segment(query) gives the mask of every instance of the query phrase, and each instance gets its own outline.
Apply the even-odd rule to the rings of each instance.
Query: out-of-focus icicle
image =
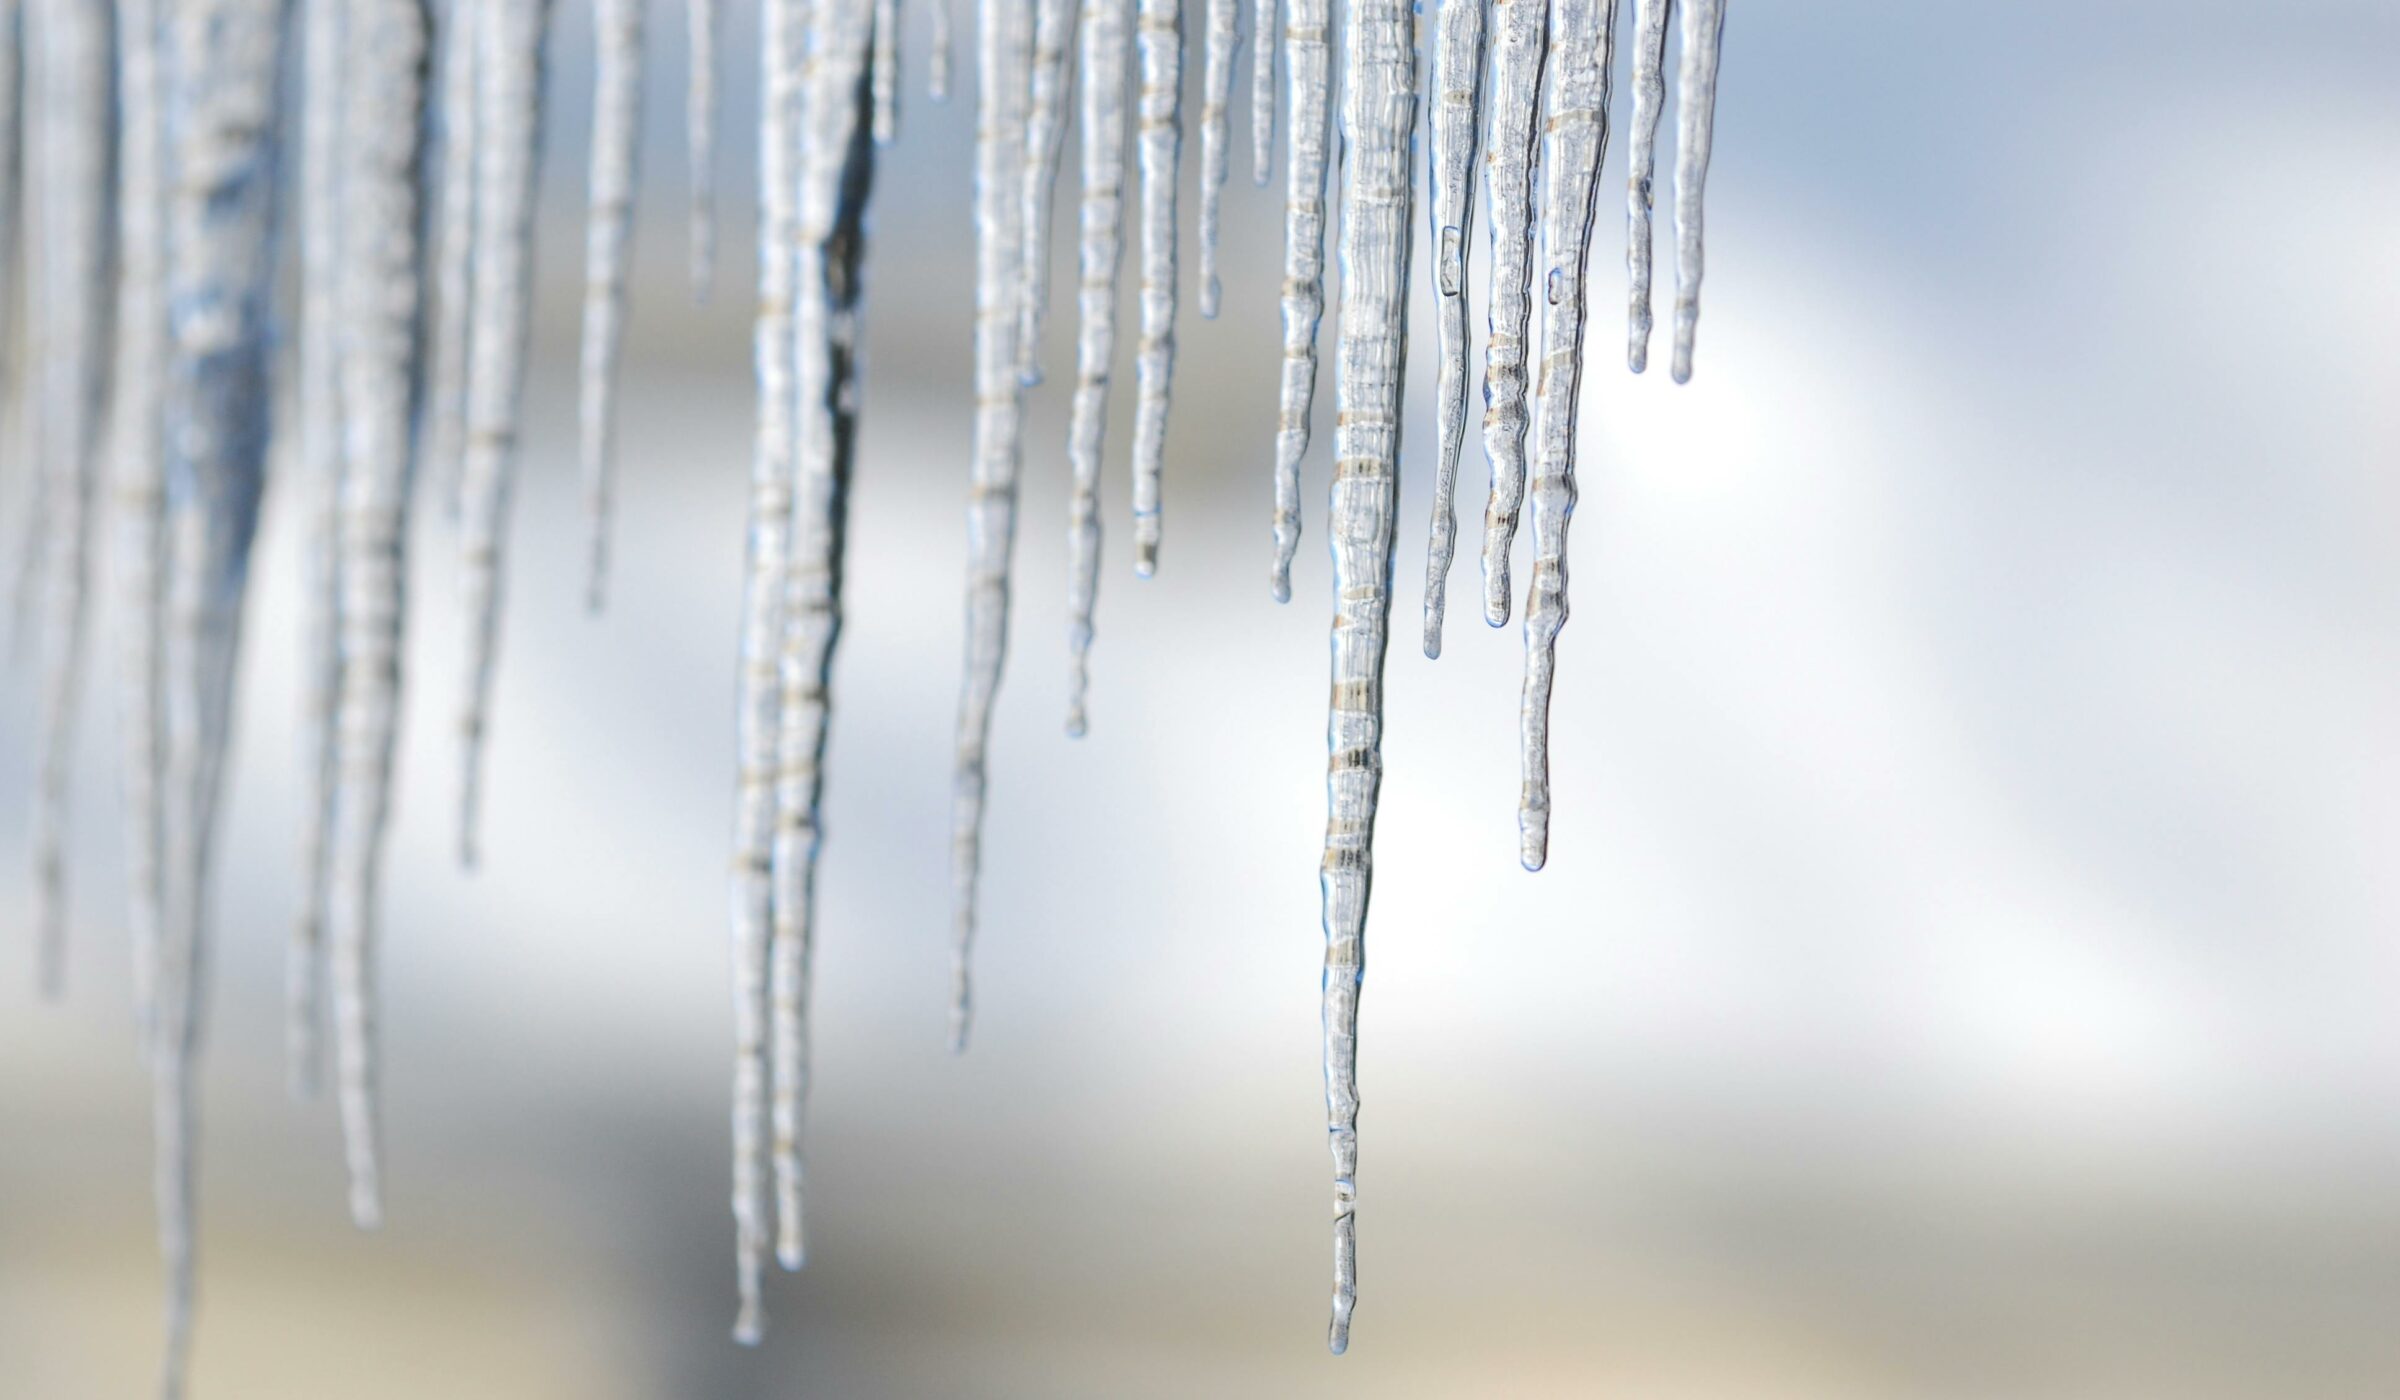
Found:
[[[167,766],[165,812],[168,921],[160,948],[154,1086],[159,1234],[167,1271],[166,1344],[161,1390],[171,1400],[181,1394],[192,1316],[197,1105],[196,1056],[203,1035],[209,883],[250,558],[264,479],[270,388],[269,317],[276,190],[281,0],[179,0],[166,7],[171,184],[167,208],[168,359],[163,399],[171,545],[165,644]]]
[[[879,146],[889,146],[897,138],[900,95],[899,30],[901,22],[899,0],[874,0],[871,64],[872,140]]]
[[[1482,550],[1485,621],[1494,627],[1506,624],[1512,607],[1510,556],[1524,493],[1526,435],[1528,428],[1527,356],[1533,327],[1531,291],[1535,229],[1533,202],[1542,77],[1551,43],[1547,0],[1493,0],[1493,39],[1488,77],[1490,125],[1484,169],[1492,280],[1484,375],[1483,445],[1491,476]]]
[[[1201,207],[1199,220],[1200,262],[1199,310],[1204,318],[1214,320],[1218,313],[1221,289],[1219,267],[1222,195],[1229,167],[1229,111],[1234,65],[1239,42],[1238,0],[1207,0],[1203,82]]]
[[[0,0],[0,403],[14,407],[20,402],[8,389],[16,383],[21,364],[16,322],[18,286],[15,274],[23,207],[21,182],[23,136],[28,124],[22,116],[26,90],[24,25],[21,0]],[[33,562],[34,551],[28,550],[19,570]],[[29,527],[38,528],[38,513],[28,518]],[[38,470],[26,474],[33,483],[41,479]],[[13,434],[17,426],[13,420],[7,425]]]
[[[1068,576],[1070,675],[1067,733],[1078,738],[1084,733],[1100,548],[1099,479],[1116,330],[1116,305],[1123,236],[1126,112],[1129,34],[1133,0],[1084,0],[1080,61],[1082,70],[1081,125],[1082,189],[1079,224],[1079,317],[1076,382],[1068,444],[1072,475],[1068,539]]]
[[[473,317],[479,58],[486,0],[448,0],[441,39],[439,119],[440,147],[438,226],[435,239],[430,381],[426,391],[424,454],[443,513],[454,521],[458,516],[464,453],[469,342]]]
[[[1530,491],[1534,557],[1524,617],[1526,664],[1521,711],[1522,792],[1519,819],[1521,860],[1528,870],[1539,870],[1546,858],[1550,810],[1547,735],[1557,636],[1568,615],[1566,549],[1568,524],[1575,502],[1576,410],[1582,363],[1589,242],[1599,175],[1607,146],[1616,0],[1552,0],[1553,60],[1545,112],[1542,238],[1546,308],[1537,391],[1534,458]]]
[[[1061,161],[1066,125],[1066,101],[1069,88],[1067,54],[1075,33],[1077,0],[1033,0],[1036,13],[1026,114],[1020,220],[1023,231],[1016,340],[1021,381],[1029,386],[1040,382],[1039,345],[1047,305],[1052,198]]]
[[[1322,986],[1325,1083],[1334,1178],[1334,1281],[1329,1346],[1337,1355],[1346,1349],[1356,1286],[1357,1036],[1374,829],[1381,772],[1382,687],[1388,635],[1403,400],[1412,183],[1409,155],[1416,104],[1415,21],[1410,0],[1345,0],[1340,251],[1344,285],[1338,332],[1336,457],[1328,523],[1334,574],[1327,831],[1320,872],[1326,952]]]
[[[949,0],[930,0],[930,16],[928,94],[931,100],[940,103],[948,100],[953,60],[953,24]]]
[[[597,613],[605,599],[614,484],[614,402],[624,330],[638,164],[644,42],[644,0],[599,0],[596,13],[597,51],[586,233],[586,270],[580,367],[580,453],[587,519],[587,607]]]
[[[689,58],[686,113],[689,194],[688,228],[690,273],[695,300],[706,301],[711,294],[715,277],[716,241],[715,147],[719,108],[717,92],[718,0],[686,0]]]
[[[1286,0],[1288,19],[1284,37],[1289,109],[1286,161],[1286,215],[1281,310],[1283,341],[1274,473],[1274,557],[1270,588],[1277,603],[1290,600],[1290,574],[1300,535],[1299,468],[1309,442],[1317,365],[1317,340],[1324,304],[1325,191],[1331,95],[1329,0]]]
[[[1262,188],[1268,185],[1272,169],[1275,120],[1275,56],[1277,51],[1276,0],[1254,0],[1253,17],[1254,46],[1251,97],[1252,171],[1254,184]]]
[[[531,296],[531,256],[543,57],[550,13],[549,0],[484,0],[478,62],[477,182],[464,462],[461,484],[461,585],[469,643],[459,710],[460,770],[459,855],[469,868],[477,861],[482,767],[499,633],[505,531],[514,484]]]
[[[1429,659],[1441,652],[1447,578],[1454,555],[1456,532],[1455,485],[1464,433],[1471,376],[1467,336],[1467,278],[1475,169],[1481,117],[1484,0],[1441,0],[1438,12],[1431,129],[1429,183],[1434,203],[1431,219],[1440,357],[1437,374],[1437,463],[1423,603],[1423,651]]]
[[[1677,145],[1675,228],[1677,251],[1677,292],[1671,373],[1675,383],[1687,383],[1691,375],[1703,268],[1703,205],[1705,181],[1712,150],[1716,91],[1725,9],[1724,0],[1685,0],[1681,7],[1681,62],[1678,76]]]
[[[1132,498],[1134,571],[1141,578],[1154,574],[1161,538],[1162,481],[1175,347],[1174,326],[1177,301],[1176,206],[1181,127],[1180,83],[1182,62],[1181,0],[1137,0],[1137,142],[1142,193],[1139,302],[1140,332],[1135,358],[1136,388]]]
[[[341,270],[336,290],[342,337],[338,356],[343,425],[339,528],[338,788],[334,819],[330,924],[339,1067],[339,1102],[352,1170],[352,1214],[363,1227],[379,1221],[375,963],[377,904],[400,703],[411,466],[410,433],[418,372],[417,331],[423,302],[418,231],[430,14],[423,0],[343,0],[348,8],[341,125]]]
[[[770,950],[773,1156],[778,1212],[777,1255],[785,1269],[800,1269],[805,1255],[803,1129],[810,1070],[808,1010],[832,660],[840,631],[847,506],[855,432],[865,213],[873,172],[871,55],[874,0],[816,0],[813,30],[817,50],[808,69],[799,187],[799,234],[795,262],[797,485],[782,634],[775,836],[773,842],[773,930]]]
[[[768,1241],[764,1184],[768,1080],[767,1002],[779,709],[778,668],[794,494],[795,427],[793,307],[798,215],[799,130],[805,20],[803,0],[762,0],[760,45],[762,110],[757,173],[760,216],[754,358],[758,403],[748,522],[737,703],[737,792],[733,831],[731,918],[735,1057],[732,1081],[732,1187],[738,1308],[733,1334],[735,1341],[754,1346],[764,1336],[760,1277]]]
[[[975,355],[976,400],[970,482],[964,676],[957,719],[952,812],[953,957],[950,1041],[954,1054],[965,1048],[971,1011],[970,959],[974,934],[992,708],[1004,662],[1018,481],[1022,454],[1022,395],[1015,341],[1022,236],[1018,178],[1021,169],[1031,32],[1031,0],[978,0],[977,142],[974,204],[977,247]]]
[[[1633,107],[1628,135],[1628,326],[1627,363],[1632,373],[1645,371],[1653,326],[1652,289],[1655,140],[1664,105],[1664,56],[1672,0],[1635,0],[1632,66]]]
[[[86,641],[93,509],[111,302],[112,194],[112,15],[107,5],[91,0],[45,0],[35,32],[40,60],[38,137],[42,219],[37,270],[29,279],[39,303],[40,443],[43,626],[41,660],[43,706],[33,823],[35,890],[41,988],[51,998],[64,994],[66,922],[65,822],[72,752]]]

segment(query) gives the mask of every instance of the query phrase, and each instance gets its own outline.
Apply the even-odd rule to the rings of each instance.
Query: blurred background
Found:
[[[1237,101],[1223,318],[1199,319],[1188,243],[1161,575],[1136,582],[1125,549],[1130,372],[1113,412],[1092,735],[1063,738],[1066,309],[1051,316],[1051,382],[1031,395],[1011,660],[997,719],[975,1048],[945,1053],[947,793],[961,625],[969,391],[971,54],[948,106],[924,100],[924,16],[913,3],[902,136],[877,181],[866,396],[822,865],[808,1269],[772,1282],[767,1346],[731,1345],[726,907],[736,612],[750,431],[752,7],[730,6],[721,290],[694,307],[685,283],[682,10],[656,9],[613,604],[582,614],[572,401],[591,38],[588,7],[561,5],[552,54],[539,309],[480,874],[452,865],[450,721],[461,641],[448,527],[420,512],[408,716],[384,940],[389,1226],[370,1238],[347,1225],[331,1105],[285,1099],[280,1034],[283,943],[299,902],[297,498],[276,494],[262,536],[222,854],[203,1161],[198,1397],[702,1398],[788,1396],[2364,1397],[2400,1388],[2400,393],[2400,12],[2376,0],[2292,4],[1734,5],[1726,43],[1697,379],[1621,371],[1622,141],[1602,185],[1573,588],[1559,671],[1553,862],[1535,877],[1514,861],[1520,638],[1457,608],[1438,664],[1414,649],[1431,469],[1431,320],[1422,255],[1363,1061],[1362,1293],[1351,1355],[1324,1354],[1329,1229],[1316,996],[1327,622],[1325,389],[1294,603],[1266,595],[1281,188],[1253,190]],[[20,664],[0,703],[0,1395],[42,1400],[146,1393],[158,1344],[146,1099],[129,1013],[109,648],[96,647],[80,744],[69,1000],[36,999],[26,852],[34,689]],[[1472,518],[1486,477],[1471,446],[1460,497]]]

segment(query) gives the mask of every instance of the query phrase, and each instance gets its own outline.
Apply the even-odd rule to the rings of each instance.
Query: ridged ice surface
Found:
[[[1528,429],[1527,356],[1532,331],[1533,207],[1542,76],[1550,46],[1550,19],[1545,0],[1494,0],[1487,102],[1490,120],[1485,159],[1485,199],[1491,242],[1491,284],[1485,357],[1483,443],[1490,476],[1482,549],[1485,621],[1495,627],[1506,624],[1511,608],[1510,556],[1524,491],[1526,433]]]
[[[482,11],[494,0],[448,0],[440,44],[440,91],[436,129],[440,152],[428,358],[430,363],[421,451],[443,513],[454,521],[458,517],[464,452],[469,341],[473,322],[473,265],[477,179],[480,39],[484,26]]]
[[[1655,142],[1665,99],[1664,57],[1672,0],[1636,0],[1633,28],[1632,79],[1632,111],[1628,135],[1627,265],[1628,271],[1628,368],[1636,374],[1646,370],[1653,323],[1652,297]]]
[[[1285,229],[1281,302],[1282,351],[1273,470],[1273,560],[1269,587],[1276,602],[1290,600],[1290,575],[1300,536],[1299,467],[1309,442],[1317,365],[1317,339],[1324,306],[1325,191],[1331,95],[1329,0],[1287,0],[1283,49],[1288,81]]]
[[[1140,322],[1135,362],[1136,380],[1132,487],[1133,561],[1136,574],[1147,578],[1155,571],[1162,533],[1162,483],[1174,359],[1177,298],[1177,182],[1181,138],[1180,85],[1182,61],[1181,0],[1136,0],[1136,141],[1141,179],[1141,205],[1138,302]]]
[[[579,371],[579,448],[587,527],[586,602],[596,612],[605,600],[615,489],[615,400],[625,327],[637,180],[645,29],[643,0],[597,0],[595,15],[597,49],[586,225],[585,280]]]
[[[1671,373],[1676,383],[1687,382],[1691,376],[1703,272],[1703,204],[1705,183],[1713,145],[1713,126],[1725,0],[1685,0],[1681,8],[1682,51],[1678,82],[1675,230],[1677,257],[1677,288]]]
[[[1229,172],[1230,106],[1236,53],[1239,45],[1239,0],[1206,0],[1205,39],[1202,110],[1202,166],[1199,223],[1200,269],[1199,311],[1205,319],[1218,316],[1220,296],[1220,253],[1223,189]]]
[[[1471,374],[1467,333],[1468,313],[1467,274],[1476,158],[1480,134],[1485,0],[1441,0],[1438,11],[1431,97],[1429,189],[1433,203],[1430,226],[1438,337],[1436,471],[1423,604],[1423,651],[1429,659],[1441,653],[1447,582],[1456,540],[1455,486],[1465,427]]]
[[[1029,386],[1040,383],[1039,346],[1047,306],[1052,198],[1063,152],[1070,74],[1068,59],[1075,31],[1078,0],[1034,0],[1035,22],[1022,157],[1020,284],[1014,294],[1018,310],[1017,346],[1020,381]]]
[[[1089,656],[1093,641],[1100,552],[1099,485],[1117,322],[1116,308],[1123,239],[1126,170],[1127,88],[1132,0],[1084,0],[1081,40],[1081,192],[1079,216],[1077,369],[1068,444],[1071,475],[1068,541],[1068,629],[1070,672],[1067,733],[1081,737],[1088,725]]]
[[[1254,184],[1263,188],[1268,184],[1272,171],[1276,122],[1276,55],[1278,51],[1277,0],[1253,0],[1253,51],[1250,113],[1252,144],[1252,174]]]

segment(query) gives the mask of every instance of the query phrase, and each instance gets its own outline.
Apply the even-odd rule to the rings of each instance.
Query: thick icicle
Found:
[[[1275,57],[1277,49],[1276,0],[1254,0],[1253,17],[1254,46],[1251,97],[1252,171],[1254,184],[1262,188],[1269,183],[1272,168],[1275,121]]]
[[[716,255],[715,147],[719,108],[717,92],[717,53],[720,23],[718,0],[686,0],[689,60],[686,113],[689,194],[688,229],[690,272],[695,300],[706,301],[713,290]]]
[[[1485,622],[1495,627],[1506,624],[1512,605],[1510,555],[1523,499],[1528,405],[1526,359],[1533,326],[1531,292],[1535,227],[1533,206],[1541,85],[1551,41],[1547,0],[1493,0],[1493,40],[1489,73],[1490,128],[1484,165],[1492,280],[1484,375],[1483,447],[1490,471],[1490,494],[1485,517],[1482,559]]]
[[[587,519],[587,607],[598,612],[605,598],[614,485],[614,401],[623,341],[638,165],[644,41],[644,0],[599,0],[596,13],[597,52],[586,233],[586,270],[580,367],[580,453]]]
[[[953,968],[950,1038],[954,1053],[965,1048],[971,1008],[970,967],[987,777],[986,766],[992,710],[1005,655],[1017,488],[1022,456],[1022,395],[1016,350],[1018,270],[1022,252],[1021,201],[1016,197],[1022,158],[1031,23],[1030,0],[978,0],[977,148],[974,204],[977,247],[975,354],[976,399],[970,481],[968,569],[964,674],[957,720],[952,813]]]
[[[1072,473],[1068,550],[1070,679],[1067,730],[1072,737],[1084,734],[1100,548],[1099,479],[1116,330],[1116,308],[1123,230],[1129,30],[1133,0],[1084,0],[1081,45],[1082,191],[1080,209],[1077,375],[1068,445]]]
[[[400,701],[410,483],[410,430],[417,379],[417,330],[422,302],[418,229],[430,15],[423,0],[344,0],[348,8],[342,111],[341,269],[336,291],[342,337],[338,359],[343,423],[339,524],[338,784],[334,818],[330,926],[343,1128],[351,1152],[353,1217],[364,1227],[379,1220],[375,977],[376,911]]]
[[[899,0],[873,0],[873,27],[871,62],[872,140],[879,146],[889,146],[897,138],[900,95],[899,30],[901,22]]]
[[[1475,168],[1481,116],[1484,0],[1442,0],[1438,9],[1429,180],[1434,206],[1431,219],[1440,356],[1437,375],[1437,461],[1423,604],[1423,651],[1429,659],[1441,652],[1447,582],[1456,540],[1455,485],[1464,436],[1471,371],[1467,335],[1467,279]]]
[[[449,0],[441,43],[439,211],[435,242],[430,381],[426,392],[424,454],[444,514],[455,521],[459,509],[464,450],[469,345],[473,316],[479,61],[486,0]]]
[[[1201,207],[1199,220],[1200,266],[1199,311],[1204,318],[1213,320],[1218,314],[1220,295],[1219,259],[1223,187],[1228,176],[1230,128],[1229,111],[1235,59],[1239,43],[1238,0],[1207,0],[1203,82]]]
[[[166,8],[172,181],[167,212],[169,347],[164,391],[166,472],[172,535],[165,644],[167,767],[165,814],[169,916],[160,952],[154,1086],[159,1234],[167,1272],[167,1338],[162,1393],[180,1396],[189,1343],[193,1292],[197,1050],[203,1034],[208,890],[250,557],[264,478],[270,390],[269,311],[272,271],[281,0],[181,0]]]
[[[500,621],[503,547],[517,464],[517,443],[531,306],[531,260],[543,53],[550,12],[549,0],[484,0],[478,62],[477,181],[464,461],[461,483],[461,572],[469,648],[459,709],[460,764],[459,851],[462,864],[472,867],[477,857],[482,766]]]
[[[1033,0],[1036,13],[1023,153],[1020,284],[1015,294],[1018,311],[1017,345],[1020,379],[1029,386],[1040,382],[1039,345],[1048,298],[1049,250],[1052,199],[1064,144],[1068,82],[1067,53],[1075,32],[1077,0]]]
[[[64,992],[66,923],[65,826],[73,732],[84,665],[92,527],[111,299],[111,128],[114,119],[110,9],[92,0],[46,0],[35,32],[39,45],[41,228],[38,271],[28,280],[39,300],[40,446],[37,469],[45,482],[39,519],[43,545],[42,718],[33,826],[36,913],[42,989],[53,998]]]
[[[778,1206],[777,1258],[786,1269],[803,1264],[803,1126],[809,1079],[809,996],[832,659],[840,631],[847,507],[858,400],[857,374],[866,206],[873,174],[871,54],[874,0],[817,0],[813,27],[818,50],[809,68],[799,187],[799,234],[795,263],[797,486],[781,645],[776,829],[773,844],[773,930],[770,950],[773,1156]]]
[[[1174,327],[1177,300],[1176,205],[1181,128],[1180,78],[1182,65],[1181,0],[1137,0],[1137,142],[1142,193],[1139,297],[1140,331],[1135,357],[1136,383],[1132,500],[1134,568],[1137,576],[1150,577],[1155,571],[1161,536],[1161,489],[1175,346]]]
[[[1681,7],[1681,62],[1678,76],[1677,153],[1675,204],[1675,230],[1677,249],[1677,292],[1671,374],[1676,383],[1687,383],[1691,375],[1703,268],[1703,203],[1705,182],[1712,149],[1716,88],[1725,11],[1724,0],[1685,0]]]
[[[758,393],[741,628],[731,903],[735,1060],[731,1089],[732,1188],[738,1304],[734,1340],[755,1346],[763,1335],[760,1274],[768,1240],[764,1186],[768,1086],[767,985],[772,906],[771,867],[779,718],[778,668],[794,493],[795,426],[793,308],[794,251],[798,240],[797,170],[804,29],[803,0],[763,0],[760,42],[762,110],[758,165],[758,308],[754,334],[754,362]]]
[[[1412,183],[1409,156],[1416,101],[1415,22],[1410,0],[1348,0],[1345,8],[1340,251],[1343,278],[1337,349],[1336,457],[1328,523],[1334,576],[1327,830],[1320,872],[1326,952],[1322,986],[1325,1083],[1334,1178],[1334,1282],[1329,1347],[1338,1354],[1346,1349],[1356,1284],[1357,1035],[1374,827],[1381,773],[1382,686],[1388,635],[1403,400]]]
[[[1288,20],[1284,40],[1290,113],[1287,132],[1285,237],[1281,307],[1283,343],[1274,472],[1274,558],[1270,586],[1276,602],[1289,601],[1291,569],[1300,535],[1299,468],[1308,446],[1317,367],[1317,340],[1324,304],[1325,190],[1331,93],[1329,0],[1286,0]]]
[[[1645,371],[1653,322],[1652,301],[1652,222],[1654,202],[1655,141],[1665,97],[1664,57],[1672,0],[1635,0],[1632,66],[1633,107],[1628,138],[1628,325],[1627,362],[1632,373]]]
[[[1566,535],[1575,500],[1576,411],[1582,363],[1589,242],[1599,175],[1606,149],[1616,0],[1552,0],[1553,57],[1545,110],[1542,240],[1547,308],[1538,381],[1530,500],[1535,554],[1524,617],[1526,664],[1520,722],[1523,783],[1519,818],[1521,859],[1527,870],[1539,869],[1545,861],[1550,813],[1547,735],[1557,636],[1567,617]]]

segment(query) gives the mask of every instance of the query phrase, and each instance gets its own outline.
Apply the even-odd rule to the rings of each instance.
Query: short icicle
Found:
[[[1471,376],[1467,330],[1467,279],[1475,171],[1481,116],[1485,0],[1441,0],[1437,21],[1429,184],[1434,203],[1432,218],[1434,273],[1440,353],[1437,376],[1437,461],[1423,602],[1423,652],[1430,659],[1441,655],[1447,584],[1456,536],[1455,486],[1464,433]]]
[[[1253,0],[1253,29],[1254,43],[1251,95],[1252,177],[1255,185],[1261,188],[1268,186],[1272,172],[1276,109],[1275,60],[1277,49],[1276,0]]]
[[[1337,344],[1337,429],[1328,527],[1333,563],[1332,685],[1329,721],[1328,822],[1320,872],[1326,948],[1322,986],[1325,1085],[1334,1176],[1334,1275],[1329,1347],[1336,1355],[1346,1350],[1356,1291],[1357,1037],[1374,828],[1382,767],[1383,679],[1387,649],[1403,403],[1412,183],[1410,147],[1416,104],[1415,22],[1410,0],[1345,0],[1340,251],[1344,283]]]
[[[1492,278],[1484,373],[1483,447],[1491,476],[1482,547],[1485,622],[1498,628],[1512,615],[1511,556],[1525,488],[1525,443],[1529,424],[1527,358],[1533,327],[1532,288],[1535,229],[1534,196],[1542,80],[1550,45],[1549,0],[1494,0],[1488,99],[1490,123],[1484,167]]]
[[[953,63],[953,24],[950,0],[929,0],[930,16],[928,86],[928,96],[936,103],[946,102],[949,95]]]
[[[1176,206],[1181,127],[1180,83],[1182,63],[1181,0],[1137,0],[1136,59],[1138,68],[1136,136],[1141,180],[1140,269],[1132,498],[1134,571],[1140,578],[1154,575],[1161,540],[1162,482],[1175,346],[1174,330],[1177,301]]]
[[[954,1054],[965,1050],[972,1007],[970,970],[988,776],[987,763],[992,714],[1005,656],[1017,491],[1022,457],[1022,395],[1015,341],[1022,236],[1019,190],[1031,41],[1031,0],[978,0],[976,167],[974,196],[976,241],[975,407],[970,483],[964,674],[957,717],[952,812],[952,985],[949,1040]]]
[[[899,0],[873,0],[873,27],[870,82],[872,109],[871,136],[877,146],[889,146],[897,139],[900,101],[900,61],[899,40],[901,17]]]
[[[1239,0],[1207,0],[1202,113],[1202,166],[1199,221],[1200,267],[1199,311],[1206,320],[1217,318],[1220,299],[1220,252],[1223,188],[1229,174],[1230,104],[1235,61],[1239,43]]]
[[[1089,656],[1093,641],[1100,547],[1099,484],[1117,319],[1116,309],[1123,236],[1129,33],[1133,0],[1083,0],[1081,128],[1082,190],[1080,208],[1077,374],[1068,443],[1071,475],[1068,545],[1068,574],[1070,678],[1067,733],[1080,738],[1088,727]]]
[[[493,0],[448,0],[440,43],[438,222],[435,234],[429,381],[425,394],[423,455],[444,515],[454,522],[459,514],[465,437],[468,360],[473,314],[479,69],[484,7]]]
[[[615,400],[624,335],[637,184],[645,24],[643,0],[599,0],[596,11],[597,52],[586,230],[585,285],[579,371],[579,445],[587,531],[586,605],[593,613],[602,609],[606,594],[615,477]]]
[[[1704,190],[1713,144],[1713,127],[1726,0],[1683,0],[1680,13],[1682,49],[1678,83],[1675,231],[1677,251],[1677,290],[1671,375],[1678,385],[1691,377],[1703,269],[1703,210]]]
[[[1300,537],[1300,464],[1309,443],[1317,366],[1317,344],[1324,303],[1325,194],[1331,97],[1329,0],[1286,0],[1288,18],[1284,44],[1290,109],[1287,132],[1285,233],[1281,309],[1283,343],[1275,443],[1272,595],[1277,602],[1289,601],[1291,570]]]
[[[690,277],[695,301],[705,302],[713,292],[717,244],[715,155],[719,106],[717,75],[720,22],[719,0],[687,0],[688,70],[686,102],[686,146],[689,207],[687,217]]]
[[[1599,174],[1607,146],[1616,0],[1552,0],[1553,64],[1546,103],[1541,221],[1547,307],[1538,379],[1530,501],[1534,557],[1524,616],[1526,660],[1520,720],[1522,787],[1519,822],[1521,860],[1528,870],[1539,870],[1546,860],[1550,812],[1548,726],[1557,637],[1568,616],[1566,543],[1575,497],[1576,412],[1582,365],[1588,254]]]
[[[1040,383],[1039,345],[1048,301],[1049,249],[1053,195],[1063,152],[1069,87],[1068,52],[1074,36],[1078,0],[1035,0],[1035,23],[1024,140],[1020,224],[1023,229],[1016,338],[1021,382],[1029,386]]]
[[[1635,0],[1632,65],[1633,108],[1628,136],[1627,260],[1628,276],[1628,368],[1635,373],[1645,372],[1653,323],[1653,220],[1656,135],[1665,103],[1664,59],[1672,0]]]

